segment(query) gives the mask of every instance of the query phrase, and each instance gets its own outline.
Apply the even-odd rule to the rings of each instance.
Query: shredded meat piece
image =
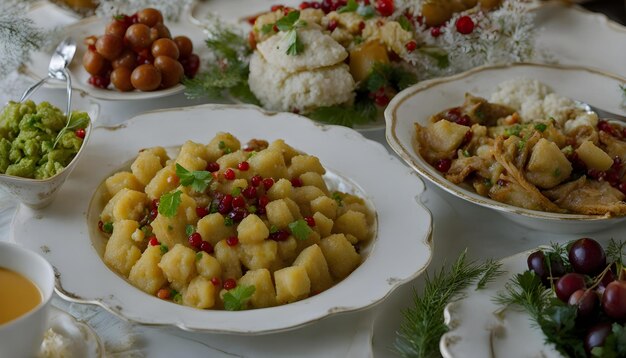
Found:
[[[446,175],[446,179],[456,184],[462,183],[471,173],[478,171],[482,171],[481,176],[485,177],[489,177],[489,167],[488,163],[481,158],[476,156],[470,157],[463,157],[453,160],[451,166]]]
[[[577,180],[561,185],[555,188],[543,192],[547,197],[555,201],[557,205],[571,212],[579,214],[597,215],[618,216],[626,214],[626,205],[623,201],[625,197],[620,191],[612,187],[608,182],[588,180],[584,176]]]
[[[251,151],[259,151],[263,150],[267,148],[269,144],[266,140],[255,139],[251,139],[251,140],[247,142],[245,148]]]
[[[598,134],[596,130],[592,127],[588,125],[583,125],[585,126],[580,126],[575,128],[569,135],[575,139],[575,145],[576,149],[580,145],[587,140],[591,141],[594,145],[598,145]]]
[[[482,125],[489,126],[497,125],[497,120],[511,115],[515,112],[512,108],[499,104],[489,103],[486,99],[466,93],[465,96],[465,101],[463,105],[465,111],[470,117],[473,123],[478,123]]]
[[[623,161],[621,162],[626,162],[626,142],[619,140],[611,135],[603,131],[599,131],[599,141],[606,147],[606,151],[608,155],[612,158],[618,157]]]
[[[538,205],[542,208],[541,210],[556,212],[566,212],[553,203],[547,198],[532,184],[527,181],[522,173],[505,154],[504,141],[504,137],[498,137],[494,145],[494,157],[505,169],[507,174],[503,179],[513,184],[517,184],[524,191],[528,197],[526,199],[534,205]],[[496,200],[499,200],[492,193],[490,190],[490,196]],[[524,207],[528,207],[529,206],[517,203],[516,205]]]
[[[426,133],[426,128],[421,126],[417,123],[415,123],[416,142],[414,142],[416,152],[419,152],[424,159],[429,163],[434,163],[441,159],[449,158],[453,157],[456,149],[449,151],[437,151],[432,148],[429,143]]]
[[[502,174],[501,179],[507,182],[505,185],[499,185],[497,184],[491,187],[488,194],[491,198],[497,201],[508,204],[532,210],[547,211],[553,211],[546,207],[545,200],[540,196],[529,194],[528,190],[515,182],[511,177]]]

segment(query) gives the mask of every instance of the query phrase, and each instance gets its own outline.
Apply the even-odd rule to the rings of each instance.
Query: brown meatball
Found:
[[[162,77],[160,72],[154,65],[148,64],[143,64],[134,69],[131,75],[131,82],[134,87],[142,91],[151,91],[156,89],[160,86]]]
[[[175,42],[169,39],[165,38],[161,38],[153,42],[151,50],[153,57],[164,56],[170,57],[175,60],[179,58],[179,50]]]
[[[133,48],[146,48],[151,46],[153,40],[150,27],[149,27],[144,24],[132,24],[127,30],[125,36],[126,39]]]
[[[171,39],[171,35],[170,31],[167,26],[166,26],[162,23],[157,23],[156,25],[152,27],[152,30],[156,30],[157,34],[158,34],[158,38],[164,38]]]
[[[114,35],[108,34],[99,37],[95,45],[96,51],[106,59],[110,61],[114,60],[115,58],[119,56],[123,49],[123,42],[121,38]]]
[[[163,88],[168,88],[173,86],[179,83],[182,79],[184,74],[184,70],[182,66],[178,61],[171,58],[167,56],[157,56],[154,61],[154,65],[161,73],[162,79],[161,84]]]
[[[112,66],[115,70],[119,67],[126,67],[132,70],[136,67],[137,63],[137,54],[133,51],[129,49],[125,49],[116,59],[112,61]]]
[[[105,29],[105,34],[115,35],[116,36],[120,38],[124,38],[127,29],[127,25],[122,21],[114,20],[107,24],[107,25]]]
[[[174,42],[175,42],[179,50],[180,56],[178,57],[182,58],[186,58],[190,56],[193,51],[193,45],[191,41],[188,37],[184,36],[178,36],[174,38]]]
[[[107,61],[98,53],[94,51],[89,50],[85,52],[82,60],[83,66],[87,72],[92,75],[96,75],[101,73],[107,66]]]
[[[119,67],[112,71],[110,79],[112,84],[119,90],[124,92],[127,91],[133,91],[134,87],[131,81],[131,77],[132,71],[130,68],[124,67]]]
[[[139,11],[137,15],[139,23],[144,24],[150,27],[154,26],[158,23],[163,23],[163,17],[160,11],[156,9],[152,8],[146,8]]]

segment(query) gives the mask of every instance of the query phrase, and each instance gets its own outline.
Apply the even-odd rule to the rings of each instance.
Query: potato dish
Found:
[[[235,310],[269,307],[301,300],[326,290],[349,275],[361,262],[360,246],[371,239],[374,233],[374,214],[363,199],[354,195],[330,190],[324,179],[325,170],[318,158],[299,152],[280,139],[270,143],[255,138],[242,147],[239,140],[229,133],[218,133],[207,145],[188,141],[183,144],[177,156],[171,160],[163,147],[157,147],[141,150],[128,171],[120,171],[107,178],[103,184],[107,202],[100,214],[99,228],[107,240],[103,259],[108,266],[126,278],[131,284],[149,294],[194,308]]]
[[[626,216],[624,165],[626,158],[626,130],[617,124],[601,119],[572,100],[555,94],[546,86],[535,80],[517,79],[502,83],[490,101],[467,93],[463,105],[440,112],[432,116],[427,127],[415,123],[416,149],[422,157],[444,175],[447,180],[500,202],[532,210],[562,213],[610,216]]]

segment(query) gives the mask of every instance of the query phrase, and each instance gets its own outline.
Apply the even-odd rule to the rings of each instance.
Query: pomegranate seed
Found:
[[[311,7],[314,9],[320,9],[321,5],[319,2],[311,2]]]
[[[276,32],[280,31],[279,30],[277,25],[274,25],[273,27],[273,31]]]
[[[157,209],[159,205],[159,199],[153,199],[151,202],[151,209]]]
[[[150,216],[150,221],[156,220],[154,219],[157,217],[158,213],[158,209],[152,209],[149,214]]]
[[[298,177],[291,179],[291,183],[293,187],[301,187],[303,185],[302,180]]]
[[[232,237],[228,237],[226,240],[227,245],[233,247],[231,246],[236,246],[239,242],[237,236],[230,236]]]
[[[209,214],[209,210],[205,207],[196,207],[196,213],[198,217],[202,218],[208,215]]]
[[[257,194],[257,191],[255,187],[251,186],[249,186],[242,191],[242,193],[246,198],[251,199],[255,198]]]
[[[274,180],[271,178],[266,178],[262,180],[263,184],[263,185],[265,189],[265,190],[269,190],[273,185],[274,184]]]
[[[249,170],[250,165],[249,164],[247,161],[239,162],[237,166],[240,171],[245,171]]]
[[[306,9],[311,7],[311,3],[310,3],[306,1],[304,2],[302,2],[299,6],[299,7],[301,10]]]
[[[271,6],[271,11],[274,12],[280,10],[282,10],[286,7],[283,5],[275,5]]]
[[[176,175],[172,175],[168,177],[166,181],[167,181],[167,183],[172,185],[174,186],[178,186],[180,181],[178,176]]]
[[[246,206],[246,204],[245,200],[242,196],[238,196],[233,198],[232,203],[233,208],[241,208]]]
[[[617,187],[620,191],[626,195],[626,182],[621,182],[623,183],[620,183]]]
[[[195,232],[188,237],[188,241],[191,246],[195,248],[198,248],[203,241],[202,240],[202,236],[197,232]]]
[[[209,254],[213,253],[214,250],[212,244],[207,241],[202,241],[199,246],[199,249]]]
[[[435,164],[435,168],[439,171],[443,173],[447,172],[450,169],[451,165],[451,160],[449,159],[439,159]]]
[[[613,129],[611,125],[606,121],[602,120],[600,120],[597,125],[598,130],[608,132],[606,133],[613,134]]]
[[[219,171],[220,167],[220,165],[216,162],[211,162],[207,164],[206,169],[207,171],[211,172],[215,172]]]
[[[405,47],[408,52],[412,52],[416,50],[417,46],[417,45],[416,41],[409,41],[409,42],[405,44]]]
[[[234,208],[227,216],[235,222],[239,222],[245,218],[248,214],[248,211],[244,208],[246,207],[237,207],[239,208]]]
[[[460,125],[467,126],[471,126],[471,120],[469,116],[468,115],[464,115],[462,116],[456,120],[456,123]]]
[[[156,246],[160,245],[160,244],[157,238],[155,237],[157,236],[153,236],[149,238],[149,245],[152,246]]]
[[[420,15],[419,16],[418,15],[416,19],[417,21],[417,22],[420,26],[423,25],[423,17],[424,16]]]
[[[259,198],[259,207],[264,209],[269,202],[269,198],[266,196],[264,195]]]
[[[229,278],[225,280],[223,286],[224,289],[229,290],[234,289],[237,285],[235,280],[231,278]]]
[[[98,229],[101,231],[103,231],[103,227],[104,223],[100,220],[99,222],[98,220]]]
[[[328,24],[327,26],[327,30],[331,32],[333,31],[337,28],[338,24],[339,23],[335,20],[331,20]]]
[[[219,277],[212,277],[214,278],[210,278],[212,279],[210,280],[213,285],[219,287],[221,285],[221,281]]]
[[[617,169],[621,169],[621,168],[623,164],[621,158],[619,156],[615,156],[613,162],[612,167],[610,168]]]
[[[611,184],[613,186],[617,186],[619,183],[620,177],[618,173],[615,171],[611,170],[606,172],[605,180]]]
[[[276,241],[285,241],[290,236],[289,232],[288,232],[284,230],[278,230],[278,231],[271,233],[270,233],[268,238],[271,240]]]
[[[225,170],[224,175],[225,179],[230,180],[230,181],[235,180],[236,176],[236,174],[234,170],[230,168],[229,168]]]
[[[75,135],[79,138],[84,139],[86,134],[86,133],[85,129],[81,128],[80,128],[75,131]]]
[[[464,138],[462,144],[463,145],[467,144],[468,143],[472,140],[473,136],[473,133],[470,129],[464,136]]]
[[[430,33],[432,37],[436,38],[440,36],[441,34],[441,28],[439,26],[431,28]]]
[[[166,300],[170,298],[170,290],[163,288],[161,289],[159,289],[158,293],[157,291],[157,296],[158,298]]]
[[[262,215],[266,214],[266,211],[265,207],[257,207],[256,210],[255,214],[260,215]]]
[[[316,223],[314,218],[310,216],[306,217],[304,217],[304,219],[309,227],[315,227]]]
[[[359,26],[359,31],[361,31],[362,32],[366,25],[365,22],[361,21],[358,26]]]
[[[387,95],[383,94],[381,95],[377,95],[375,98],[375,102],[378,106],[382,107],[386,106],[389,102],[390,100]]]
[[[232,195],[228,194],[223,197],[218,206],[218,212],[223,215],[226,215],[232,208],[232,202],[233,198]]]
[[[109,86],[110,82],[110,79],[104,76],[98,75],[93,75],[89,78],[88,83],[98,88],[105,89]]]
[[[457,19],[457,20],[455,24],[457,31],[462,34],[466,35],[472,33],[474,29],[475,25],[472,19],[468,16],[462,16]]]
[[[254,187],[258,187],[262,181],[263,180],[261,176],[257,175],[254,175],[250,180],[251,185]]]
[[[376,9],[379,13],[381,15],[387,17],[392,15],[394,11],[394,5],[393,0],[377,0],[376,3]]]

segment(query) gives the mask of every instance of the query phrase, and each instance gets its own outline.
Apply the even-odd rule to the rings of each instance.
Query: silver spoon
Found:
[[[574,102],[582,109],[588,112],[595,112],[600,119],[609,119],[621,121],[626,123],[626,116],[621,115],[607,111],[591,105],[585,102],[575,100]]]

